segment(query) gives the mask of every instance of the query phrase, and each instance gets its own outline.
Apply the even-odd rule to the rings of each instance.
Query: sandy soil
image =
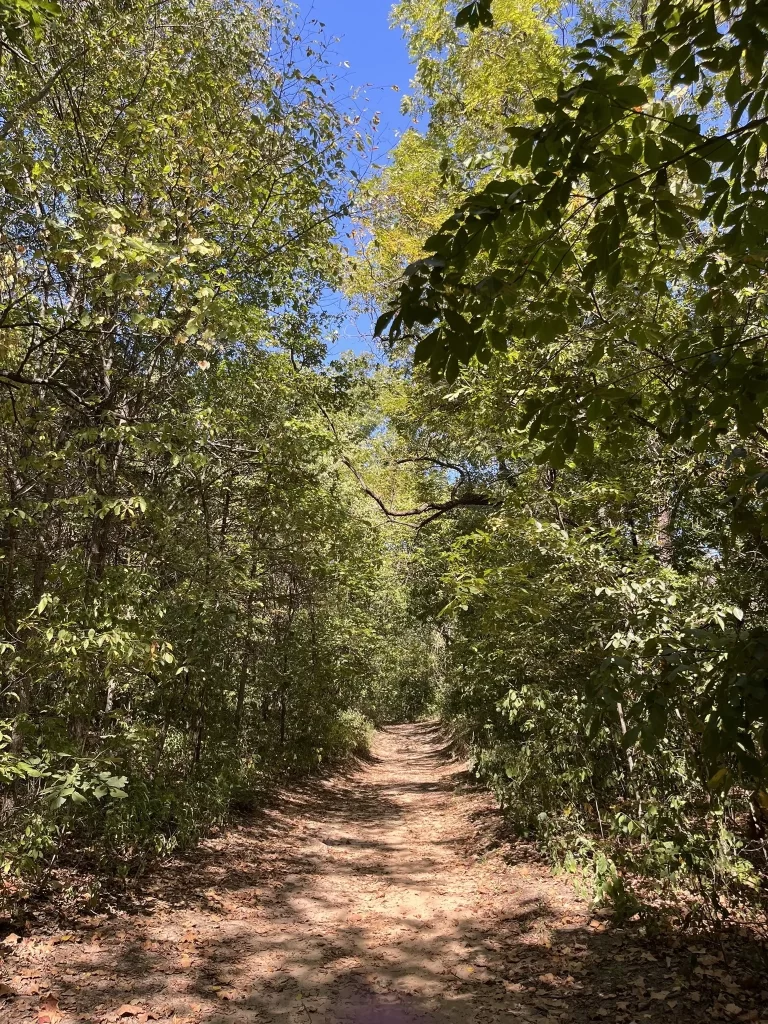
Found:
[[[651,944],[634,930],[617,928],[593,913],[568,878],[553,876],[528,847],[497,842],[499,819],[488,796],[470,787],[463,765],[452,759],[437,726],[391,726],[377,734],[369,763],[286,791],[265,812],[207,842],[192,858],[167,864],[147,882],[133,910],[84,920],[68,930],[34,931],[5,939],[0,996],[0,1021],[46,1024],[151,1020],[193,1024],[332,1024],[417,1024],[483,1024],[487,1022],[662,1022],[674,1015],[682,1021],[761,1020],[768,992],[747,991],[717,954],[691,943]]]

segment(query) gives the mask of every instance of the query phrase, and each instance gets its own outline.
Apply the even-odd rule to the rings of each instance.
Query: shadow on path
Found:
[[[726,966],[689,948],[661,948],[592,916],[567,879],[555,878],[528,847],[487,843],[499,820],[488,796],[466,786],[465,766],[454,760],[439,728],[425,724],[387,727],[377,734],[372,758],[357,769],[290,788],[267,809],[204,846],[192,858],[167,865],[153,877],[147,896],[151,912],[80,927],[67,941],[31,937],[14,951],[8,970],[21,996],[5,1007],[8,1021],[35,1021],[39,995],[50,990],[58,1000],[61,1024],[135,1019],[194,1024],[251,1024],[255,1022],[381,1024],[513,1022],[662,1022],[674,1012],[686,1021],[759,1018],[728,993]]]

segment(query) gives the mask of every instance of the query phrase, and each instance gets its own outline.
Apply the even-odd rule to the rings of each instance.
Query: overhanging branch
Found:
[[[487,507],[493,504],[489,495],[468,491],[460,495],[454,495],[446,502],[426,502],[415,508],[407,510],[394,510],[389,508],[383,498],[369,486],[357,468],[346,456],[342,455],[341,460],[355,477],[361,488],[379,507],[388,518],[395,519],[414,519],[426,515],[427,517],[417,524],[417,530],[446,513],[456,509],[472,507],[476,508]]]

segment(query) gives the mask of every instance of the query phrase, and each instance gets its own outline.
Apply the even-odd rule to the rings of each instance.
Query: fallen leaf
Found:
[[[181,956],[180,960],[180,964],[181,968],[185,969],[191,967],[192,963],[192,958],[186,954]]]
[[[50,993],[40,999],[38,1011],[38,1024],[57,1024],[61,1019],[61,1015],[59,1011],[58,999]]]
[[[115,1014],[108,1019],[112,1021],[116,1021],[126,1017],[137,1017],[145,1012],[142,1007],[135,1004],[124,1004],[119,1007]]]
[[[17,994],[11,986],[5,983],[0,982],[0,997],[12,997]]]
[[[1,945],[8,947],[12,947],[22,942],[22,937],[17,934],[12,932],[5,937],[2,941]]]
[[[725,1005],[725,1012],[732,1016],[737,1016],[742,1012],[741,1007],[736,1004],[731,1002]]]
[[[650,999],[661,1001],[666,1000],[669,994],[669,990],[663,990],[659,991],[650,991]]]

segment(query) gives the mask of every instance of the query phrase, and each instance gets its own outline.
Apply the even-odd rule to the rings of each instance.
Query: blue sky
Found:
[[[339,40],[333,46],[338,57],[340,81],[338,85],[339,99],[344,102],[343,88],[347,87],[350,95],[360,92],[356,105],[369,116],[379,112],[380,124],[377,133],[377,148],[372,157],[376,163],[386,163],[388,152],[411,122],[399,110],[401,98],[408,90],[413,69],[409,62],[405,43],[399,31],[388,26],[392,0],[298,0],[300,10],[305,17],[314,18],[324,23],[326,36]],[[330,357],[349,349],[359,352],[369,351],[370,346],[371,324],[367,317],[357,318],[347,316],[340,330],[339,339],[329,352]],[[343,310],[346,304],[338,297],[329,294],[326,308]]]
[[[302,13],[325,23],[327,36],[339,39],[334,48],[338,53],[340,64],[347,60],[349,68],[340,67],[339,72],[351,90],[361,88],[367,97],[366,107],[372,113],[378,111],[381,115],[380,138],[380,152],[382,156],[396,140],[396,134],[408,126],[408,119],[399,113],[400,98],[408,88],[413,69],[409,63],[405,44],[399,30],[389,28],[389,17],[393,0],[298,0]],[[393,86],[399,87],[399,92],[393,90]]]

